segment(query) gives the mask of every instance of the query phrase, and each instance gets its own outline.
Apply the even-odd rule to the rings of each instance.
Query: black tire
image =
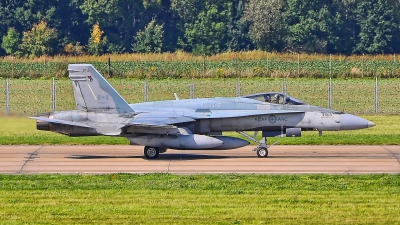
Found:
[[[160,148],[154,147],[145,146],[144,150],[144,154],[145,158],[150,159],[156,159],[159,155],[160,152],[159,149]]]
[[[257,156],[261,158],[264,158],[268,156],[268,149],[264,147],[261,147],[257,149]]]

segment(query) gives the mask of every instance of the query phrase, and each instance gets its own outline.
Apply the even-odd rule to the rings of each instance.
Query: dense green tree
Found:
[[[7,35],[3,36],[1,47],[4,49],[7,54],[12,55],[18,55],[20,54],[19,47],[20,49],[21,40],[20,35],[17,31],[16,29],[11,27],[11,28],[8,29]]]
[[[180,18],[176,15],[175,15],[171,9],[171,0],[162,0],[160,8],[157,9],[157,13],[156,14],[153,18],[157,21],[158,24],[164,24],[163,29],[164,33],[163,38],[162,51],[164,52],[169,51],[167,52],[172,52],[176,51],[177,47],[177,44],[179,37],[183,36],[183,32],[180,28]]]
[[[288,33],[286,39],[286,46],[287,50],[295,52],[302,52],[311,53],[315,52],[322,53],[328,53],[328,46],[338,39],[332,36],[336,28],[335,16],[333,8],[333,0],[327,0],[320,1],[312,0],[307,1],[301,0],[287,0],[286,5],[286,17],[288,25]]]
[[[143,29],[148,22],[150,22],[153,17],[157,15],[158,11],[162,5],[160,0],[153,1],[147,0],[84,0],[83,4],[80,7],[82,11],[87,17],[86,22],[89,24],[93,24],[98,21],[102,27],[109,40],[108,51],[112,53],[120,53],[129,51],[132,41],[133,36],[141,29]]]
[[[73,4],[79,4],[84,0],[5,0],[0,2],[0,35],[3,36],[9,27],[13,27],[20,33],[32,29],[33,25],[43,20],[48,22],[48,26],[56,29],[59,38],[53,47],[54,53],[58,53],[63,48],[66,43],[87,40],[89,35],[90,26],[84,25],[84,17],[80,9]]]
[[[359,32],[356,39],[356,45],[353,51],[355,53],[381,54],[386,53],[392,53],[394,49],[393,46],[397,44],[393,43],[394,36],[398,35],[399,29],[399,18],[395,17],[399,9],[398,5],[400,1],[392,0],[372,0],[368,1],[361,1],[356,4],[356,9],[355,11],[357,24],[359,28]]]
[[[22,33],[23,27],[16,21],[18,21],[15,15],[16,10],[17,8],[22,6],[24,2],[24,0],[2,0],[4,1],[0,1],[0,36],[2,37],[7,34],[9,28],[11,27],[15,28],[18,33]],[[4,54],[6,52],[0,52]]]
[[[340,54],[344,54],[348,55],[352,53],[356,43],[356,38],[358,30],[357,25],[355,18],[355,13],[356,1],[352,0],[343,0],[345,1],[338,0],[333,1],[334,7],[331,8],[335,11],[331,13],[335,15],[334,23],[335,22],[333,33],[330,37],[333,37],[333,41],[328,46],[328,53]]]
[[[232,2],[226,0],[214,1],[208,0],[210,1],[193,1],[197,4],[190,3],[179,5],[180,4],[172,5],[174,10],[180,15],[184,22],[184,36],[181,41],[180,45],[186,50],[193,52],[195,54],[204,54],[208,55],[217,53],[228,50],[226,45],[228,41],[227,29],[230,17],[231,17],[233,8],[232,6]],[[197,12],[198,14],[193,15],[191,14]]]
[[[197,17],[198,14],[204,9],[205,5],[203,0],[171,0],[171,9],[186,23],[192,23],[196,21]]]
[[[232,51],[237,51],[250,50],[255,48],[250,38],[249,33],[249,28],[250,26],[248,21],[246,21],[244,17],[245,7],[247,1],[243,0],[232,0],[233,6],[232,15],[229,19],[227,30],[227,37],[228,35],[226,46],[227,50]]]
[[[155,20],[153,19],[145,28],[143,31],[139,31],[135,37],[134,38],[135,42],[132,44],[132,48],[133,52],[146,53],[154,53],[152,52],[160,53],[162,49],[163,39],[163,32],[164,34],[163,26],[165,25],[157,25]]]
[[[228,0],[1,0],[0,5],[0,31],[1,43],[0,56],[15,51],[11,41],[16,33],[24,34],[24,49],[27,55],[73,53],[77,47],[82,53],[82,46],[95,46],[91,38],[91,29],[98,21],[104,34],[101,48],[97,48],[96,54],[130,52],[141,43],[141,51],[147,51],[142,43],[146,43],[146,27],[152,21],[157,25],[163,24],[163,35],[162,42],[157,44],[158,47],[150,46],[151,51],[168,51],[173,52],[179,49],[197,54],[212,54],[228,51],[241,51],[255,48],[271,51],[346,54],[361,54],[400,53],[400,47],[400,1],[395,0]],[[56,41],[47,42],[44,50],[38,47],[28,48],[27,44],[32,36],[26,35],[41,21],[47,21],[47,27],[55,30]],[[11,27],[15,29],[14,36],[8,33]],[[31,43],[31,47],[40,45]]]
[[[245,11],[245,20],[251,22],[250,29],[250,37],[255,45],[260,49],[265,50],[273,51],[274,50],[282,50],[283,46],[283,38],[285,34],[285,30],[287,27],[284,14],[283,13],[283,0],[250,0],[247,5]]]
[[[42,21],[37,24],[34,24],[30,31],[23,32],[21,48],[28,56],[33,56],[38,57],[44,55],[50,55],[53,53],[56,40],[57,40],[57,32],[55,28],[49,28],[46,21]]]
[[[185,36],[186,28],[186,24],[193,24],[196,20],[197,16],[201,10],[204,6],[204,2],[201,0],[171,0],[170,10],[172,11],[174,16],[178,18],[176,25],[177,29],[180,34],[177,38],[177,47],[185,51],[191,52],[192,50],[190,45],[188,45]]]
[[[54,0],[52,1],[55,6],[55,18],[52,18],[52,21],[49,22],[49,25],[57,29],[59,38],[58,43],[58,47],[61,51],[69,43],[78,43],[86,44],[89,38],[90,34],[90,29],[93,24],[88,24],[84,22],[86,18],[82,11],[78,6],[82,4],[84,0]]]

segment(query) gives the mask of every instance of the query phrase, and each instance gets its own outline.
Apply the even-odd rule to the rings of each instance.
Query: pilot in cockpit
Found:
[[[271,102],[271,95],[269,94],[264,94],[263,98],[264,96],[264,101],[267,102]]]
[[[275,99],[273,101],[274,103],[279,104],[280,102],[280,95],[279,94],[275,94],[274,97]]]

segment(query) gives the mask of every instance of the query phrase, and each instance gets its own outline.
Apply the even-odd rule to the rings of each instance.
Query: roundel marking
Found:
[[[275,123],[276,121],[277,120],[275,115],[271,115],[268,120],[269,120],[270,123]]]

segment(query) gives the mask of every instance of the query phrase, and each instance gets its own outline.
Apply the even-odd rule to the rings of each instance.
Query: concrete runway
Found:
[[[166,154],[161,154],[157,160],[147,160],[143,158],[143,146],[0,146],[0,173],[4,174],[49,173],[92,173],[96,174],[109,173],[150,173],[155,172],[184,174],[207,173],[253,173],[276,174],[317,173],[338,174],[385,173],[400,173],[400,146],[274,146],[269,149],[269,158],[258,158],[252,150],[255,146],[249,146],[234,150],[218,151],[206,151],[202,150],[188,151],[168,150]]]

